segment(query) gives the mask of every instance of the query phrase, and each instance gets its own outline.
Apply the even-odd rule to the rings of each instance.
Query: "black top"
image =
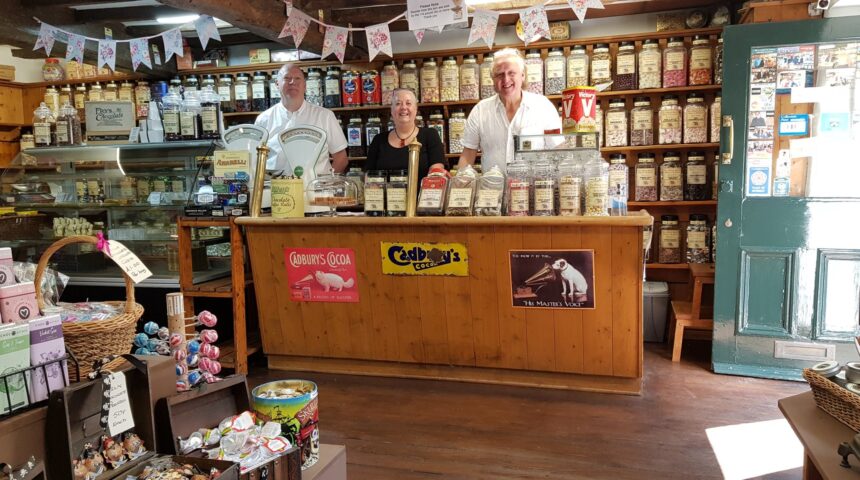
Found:
[[[388,140],[388,131],[375,136],[368,149],[368,155],[364,165],[364,171],[377,170],[408,170],[408,145],[400,148],[392,147]],[[425,127],[418,130],[417,139],[422,145],[419,160],[419,179],[426,177],[430,166],[437,163],[442,163],[448,169],[448,164],[444,155],[443,146],[437,131],[433,128]]]

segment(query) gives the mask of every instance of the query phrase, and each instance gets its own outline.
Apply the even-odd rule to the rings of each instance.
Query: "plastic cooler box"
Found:
[[[669,299],[668,283],[664,282],[651,282],[645,281],[643,288],[643,338],[645,342],[663,342],[666,328]]]

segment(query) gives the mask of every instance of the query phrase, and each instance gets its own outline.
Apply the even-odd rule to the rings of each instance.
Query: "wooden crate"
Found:
[[[170,443],[168,452],[179,453],[179,438],[186,438],[192,433],[201,428],[215,428],[224,418],[238,414],[246,410],[251,410],[250,395],[244,375],[232,375],[217,383],[204,385],[200,388],[162,399],[157,408],[158,423],[163,426],[159,431],[160,444]],[[284,455],[240,476],[241,480],[256,480],[265,478],[275,480],[301,480],[301,462],[299,448],[293,447]],[[199,457],[203,455],[199,450],[189,455]]]
[[[808,11],[809,0],[753,0],[745,3],[743,7],[740,11],[740,24],[779,22],[783,21],[804,20],[810,18]]]
[[[0,65],[0,80],[7,81],[15,81],[15,67],[10,65]]]

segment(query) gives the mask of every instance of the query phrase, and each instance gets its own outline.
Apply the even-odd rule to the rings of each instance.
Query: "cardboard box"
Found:
[[[260,48],[258,49],[253,49],[249,50],[249,64],[255,64],[270,63],[270,50],[267,48]]]

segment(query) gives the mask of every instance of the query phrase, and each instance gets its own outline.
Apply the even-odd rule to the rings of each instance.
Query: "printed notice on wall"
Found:
[[[152,276],[152,273],[140,259],[140,258],[120,242],[113,240],[109,240],[109,252],[105,252],[119,267],[122,271],[126,273],[132,280],[136,284]]]
[[[291,300],[297,302],[359,302],[359,291],[356,283],[357,279],[354,250],[346,248],[285,248],[285,260]]]
[[[109,388],[108,430],[110,435],[114,436],[134,428],[134,424],[125,377],[124,373],[113,373],[109,375],[110,390]]]
[[[465,20],[466,8],[463,0],[407,0],[407,17],[409,29],[413,31],[422,29],[426,29],[440,27]]]
[[[513,307],[577,309],[595,309],[594,250],[510,250],[510,269]]]

